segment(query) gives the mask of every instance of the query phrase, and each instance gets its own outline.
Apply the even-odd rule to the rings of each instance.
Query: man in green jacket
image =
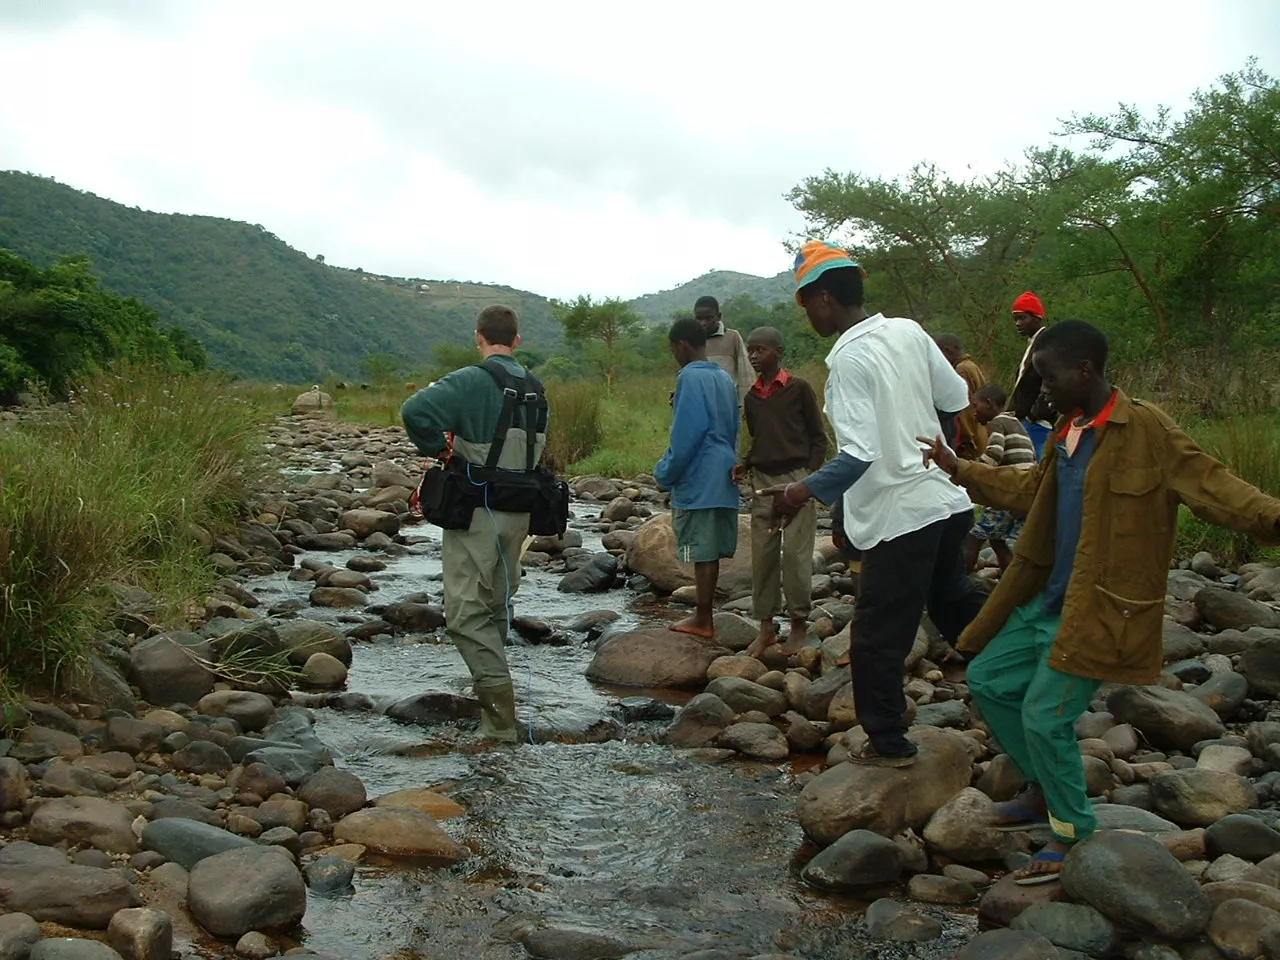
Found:
[[[1046,444],[1045,456],[1033,470],[960,460],[937,438],[925,454],[966,489],[975,501],[1027,518],[1013,560],[984,607],[959,638],[958,650],[975,654],[966,682],[983,717],[1030,785],[1019,797],[997,806],[996,825],[1007,830],[1047,824],[1054,837],[1014,879],[1024,886],[1056,880],[1070,845],[1092,834],[1096,824],[1073,726],[1103,683],[1157,684],[1163,662],[1162,628],[1168,571],[1175,544],[1179,504],[1202,519],[1271,543],[1280,542],[1280,503],[1234,475],[1203,451],[1162,412],[1113,388],[1106,376],[1107,340],[1099,330],[1081,320],[1065,320],[1039,334],[1031,360],[1049,401],[1063,415]]]
[[[503,645],[510,622],[511,601],[520,583],[520,555],[529,524],[529,515],[496,511],[483,506],[475,508],[469,529],[443,531],[443,575],[447,629],[469,669],[482,711],[479,733],[482,739],[513,742],[517,739],[514,689]],[[423,455],[482,467],[486,462],[504,405],[504,393],[490,374],[479,365],[457,369],[407,400],[400,411],[408,435]],[[475,338],[483,361],[494,357],[510,375],[523,378],[526,371],[512,355],[520,343],[517,313],[505,306],[490,306],[479,313]],[[506,438],[497,467],[522,471],[526,465],[528,429],[536,431],[535,456],[540,461],[545,445],[547,423],[527,424],[525,407],[520,407]]]

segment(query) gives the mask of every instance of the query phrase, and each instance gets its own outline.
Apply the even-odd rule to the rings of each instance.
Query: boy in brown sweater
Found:
[[[803,479],[824,463],[828,443],[820,407],[810,384],[781,367],[784,348],[779,332],[770,326],[753,329],[747,341],[748,360],[758,377],[747,392],[743,403],[751,444],[741,464],[732,471],[736,483],[750,477],[754,491]],[[759,657],[766,647],[779,642],[775,619],[782,611],[782,587],[785,593],[791,633],[780,651],[790,656],[804,646],[811,603],[812,563],[816,529],[816,507],[810,502],[784,528],[780,527],[770,498],[756,498],[752,507],[753,608],[761,624],[758,637],[747,650],[748,655]]]

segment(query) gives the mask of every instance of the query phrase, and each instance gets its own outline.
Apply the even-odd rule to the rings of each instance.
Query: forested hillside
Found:
[[[792,301],[794,284],[790,270],[771,277],[762,277],[731,271],[713,271],[670,290],[644,295],[630,302],[649,322],[667,322],[677,313],[691,314],[697,297],[707,295],[715,297],[722,303],[734,297],[747,297],[761,305],[768,306],[781,301]],[[779,247],[779,263],[785,263],[788,255]]]
[[[45,268],[67,255],[85,253],[108,291],[132,297],[157,310],[162,321],[188,331],[206,346],[211,364],[247,377],[298,382],[322,379],[325,374],[357,375],[362,357],[395,354],[414,367],[429,360],[436,345],[469,343],[477,309],[493,302],[506,302],[519,311],[529,341],[542,349],[559,345],[562,336],[545,298],[508,287],[385,277],[327,265],[293,248],[260,226],[211,217],[154,213],[124,206],[45,178],[16,172],[0,172],[0,245]]]

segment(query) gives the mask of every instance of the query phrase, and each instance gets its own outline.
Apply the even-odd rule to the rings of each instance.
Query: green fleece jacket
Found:
[[[402,407],[401,416],[408,435],[424,456],[438,457],[448,449],[448,435],[453,435],[453,454],[473,464],[484,465],[501,415],[504,399],[502,391],[489,373],[477,365],[456,370],[409,398]],[[523,469],[525,465],[527,415],[525,407],[520,407],[504,446],[499,466],[508,469]],[[526,372],[517,360],[499,354],[496,359],[513,375],[523,378]],[[540,460],[545,446],[546,418],[534,427],[537,432],[535,455]]]

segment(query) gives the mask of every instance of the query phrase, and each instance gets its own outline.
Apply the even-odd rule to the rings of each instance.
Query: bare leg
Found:
[[[793,617],[790,621],[790,632],[787,640],[781,648],[783,654],[789,656],[796,654],[804,647],[807,640],[807,633],[808,623],[807,619],[800,617]]]
[[[760,657],[766,648],[778,642],[777,628],[775,623],[772,619],[760,620],[758,636],[746,650],[746,655],[756,658]]]
[[[971,573],[976,569],[980,553],[985,542],[972,536],[968,536],[965,541],[965,571]]]
[[[1013,560],[1014,555],[1006,541],[1000,540],[992,540],[991,545],[999,563],[999,567],[1002,572],[1008,569]]]
[[[713,604],[719,569],[719,560],[695,563],[694,572],[696,595],[695,614],[672,625],[670,629],[706,638],[714,638]]]

